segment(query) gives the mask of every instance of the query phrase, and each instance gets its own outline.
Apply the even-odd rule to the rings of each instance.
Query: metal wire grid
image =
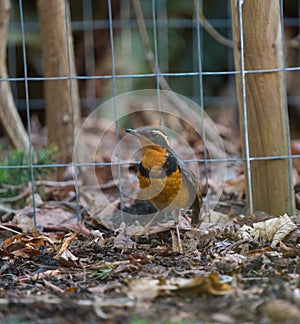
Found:
[[[247,120],[245,84],[245,75],[249,73],[274,72],[282,70],[262,70],[248,71],[244,69],[243,54],[243,41],[241,37],[241,72],[233,71],[233,63],[229,59],[229,67],[227,71],[203,71],[203,31],[199,23],[199,17],[197,13],[195,21],[176,19],[167,19],[167,0],[160,1],[160,13],[157,12],[157,0],[146,0],[152,4],[152,19],[146,19],[146,26],[151,27],[153,31],[153,43],[155,62],[155,73],[121,74],[116,74],[115,63],[114,28],[122,28],[137,24],[127,15],[122,21],[122,13],[119,20],[114,20],[113,16],[111,0],[107,0],[108,8],[108,20],[100,21],[94,21],[92,11],[92,0],[82,0],[83,16],[84,21],[71,23],[73,30],[83,30],[86,49],[94,43],[90,31],[95,28],[109,28],[112,70],[110,75],[100,75],[76,76],[78,80],[112,79],[113,98],[117,95],[117,89],[116,80],[121,79],[132,80],[136,78],[156,78],[156,90],[159,95],[159,77],[197,77],[198,81],[194,87],[194,99],[204,108],[208,102],[224,102],[224,98],[205,97],[203,90],[203,77],[210,76],[234,76],[240,72],[242,76],[244,122],[247,127]],[[187,26],[194,29],[196,43],[196,54],[197,58],[193,71],[183,72],[159,72],[159,67],[163,66],[168,70],[168,61],[159,62],[159,53],[160,49],[158,41],[157,31],[162,25],[167,29],[171,26]],[[20,28],[22,43],[22,52],[24,71],[24,77],[16,77],[16,47],[9,46],[8,57],[9,72],[12,77],[3,80],[11,82],[18,107],[25,105],[29,139],[31,138],[30,119],[30,113],[35,107],[40,106],[40,100],[34,101],[30,100],[28,88],[28,83],[32,81],[38,81],[72,79],[72,75],[56,78],[32,77],[28,75],[25,31],[38,28],[38,23],[29,23],[24,21],[23,10],[26,3],[18,0],[19,14],[18,22],[12,21],[11,28]],[[248,185],[250,207],[252,211],[252,187],[250,169],[250,162],[256,160],[267,160],[300,158],[300,155],[289,156],[279,156],[254,158],[249,155],[248,132],[245,127],[246,155],[245,159],[237,157],[224,160],[220,159],[214,159],[210,162],[238,162],[246,160]],[[36,209],[34,198],[34,182],[33,169],[41,167],[46,168],[74,166],[76,168],[81,165],[76,160],[72,163],[66,164],[34,165],[32,155],[33,148],[30,140],[30,160],[29,166],[0,166],[0,168],[30,168],[32,188],[33,210],[34,217]],[[283,0],[281,0],[281,13],[282,27],[289,25],[297,26],[300,32],[300,18],[287,19],[283,20]],[[95,68],[95,57],[92,51],[87,51],[86,62],[86,72],[91,73]],[[227,27],[230,36],[230,21],[226,19],[214,19],[209,20],[214,27]],[[23,82],[25,90],[25,99],[19,99],[17,88],[13,85],[17,82]],[[121,165],[125,164],[118,159],[118,163],[95,163],[91,166],[108,166],[117,165],[119,177]],[[130,0],[123,0],[121,7],[121,12],[130,12]],[[284,59],[284,73],[291,71],[300,71],[300,67],[286,68]],[[242,7],[243,1],[239,0],[240,26],[242,26]],[[200,0],[195,1],[196,12],[199,12]],[[95,93],[91,89],[92,104],[95,104]],[[78,195],[76,195],[78,217],[80,217]],[[290,137],[287,133],[288,147],[290,147]],[[78,189],[78,182],[75,175],[75,184]],[[298,10],[300,15],[300,1],[298,1]],[[206,155],[203,161],[196,161],[207,163]],[[76,136],[74,127],[73,137],[75,141]],[[114,104],[114,111],[115,117],[117,108]],[[118,144],[119,137],[116,135],[116,144]],[[118,130],[118,124],[116,119],[116,130]],[[72,98],[72,87],[69,94]],[[66,12],[65,19],[69,19]],[[236,102],[230,98],[229,102]],[[66,20],[66,29],[69,26]],[[120,196],[122,202],[122,189]]]

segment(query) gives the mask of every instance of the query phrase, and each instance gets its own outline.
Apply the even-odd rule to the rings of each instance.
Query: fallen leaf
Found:
[[[285,215],[266,220],[262,222],[256,223],[253,224],[253,228],[244,224],[237,232],[242,239],[249,238],[253,238],[257,240],[260,239],[264,241],[271,241],[271,247],[274,247],[280,242],[289,234],[297,228],[297,227],[291,220],[287,214],[283,214]]]
[[[225,295],[231,292],[231,286],[225,282],[221,282],[218,274],[212,273],[205,276],[197,276],[193,278],[173,278],[166,280],[160,279],[142,278],[131,280],[129,282],[129,286],[128,297],[135,298],[139,300],[151,300],[155,298],[155,297],[173,294],[183,296],[192,296],[199,295],[205,293],[216,295]]]
[[[55,226],[64,224],[65,225],[69,223],[77,223],[77,218],[76,214],[72,211],[63,208],[57,207],[44,207],[42,208],[36,208],[36,221],[37,227],[44,227],[51,226],[55,225]],[[33,208],[27,206],[17,214],[15,216],[12,222],[12,224],[19,226],[23,232],[30,232],[34,231],[35,227],[33,213]]]
[[[73,234],[68,234],[65,238],[65,239],[60,249],[54,258],[54,259],[62,265],[64,266],[71,267],[79,267],[79,263],[78,262],[79,258],[75,256],[67,249],[70,243],[77,237],[78,233],[71,233]]]
[[[197,277],[189,279],[183,279],[179,278],[180,282],[178,287],[178,291],[181,295],[184,291],[184,293],[190,295],[198,295],[204,293],[208,293],[212,295],[226,295],[231,291],[231,287],[228,283],[220,281],[219,275],[215,273],[212,273],[208,275],[203,277]]]
[[[62,253],[53,257],[60,265],[68,267],[80,267],[79,263],[78,262],[79,258],[75,256],[67,249],[65,249]]]
[[[208,222],[214,224],[224,223],[228,221],[229,219],[228,215],[212,210],[211,210],[208,215],[205,216],[203,220],[203,222]]]
[[[136,243],[127,235],[123,233],[121,233],[117,235],[118,236],[114,239],[113,248],[115,248],[122,249],[122,250],[136,247]]]
[[[140,279],[135,279],[129,282],[129,290],[127,294],[130,298],[141,300],[151,300],[158,296],[160,294],[160,290],[163,289],[160,285],[160,281],[158,279],[144,278],[138,278]]]
[[[60,249],[57,254],[58,256],[62,254],[63,253],[66,248],[67,250],[67,248],[71,242],[72,241],[77,237],[78,233],[74,233],[70,234],[67,234],[64,239],[64,241]]]
[[[5,240],[2,245],[2,252],[8,255],[11,254],[15,256],[20,257],[28,258],[32,256],[41,255],[41,249],[46,246],[55,244],[48,237],[41,235],[37,234],[17,234]]]

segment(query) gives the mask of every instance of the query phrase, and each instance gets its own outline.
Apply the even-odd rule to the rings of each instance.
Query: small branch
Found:
[[[167,90],[172,92],[172,95],[169,95],[167,98],[171,103],[174,106],[181,112],[185,115],[190,109],[186,103],[172,90],[165,78],[161,74],[161,70],[156,66],[153,53],[151,49],[144,18],[140,2],[140,0],[132,0],[137,20],[138,28],[144,49],[147,62],[152,73],[159,75],[159,85],[162,90]],[[212,148],[214,152],[214,156],[217,158],[224,158],[224,148],[219,143],[215,145],[215,133],[210,127],[209,123],[204,123],[207,144]],[[227,145],[224,141],[222,145]],[[182,119],[179,120],[182,122]]]
[[[0,185],[4,188],[0,190],[1,193],[6,192],[10,190],[19,190],[23,189],[26,184],[27,183],[23,183],[23,184],[14,185],[6,184],[2,184]]]
[[[37,186],[59,187],[66,187],[70,186],[75,185],[74,180],[62,181],[57,181],[41,180],[37,180],[33,183]],[[9,190],[20,190],[24,187],[25,183],[24,184],[16,185],[2,184],[1,186],[5,189],[1,189],[0,192],[6,192]]]
[[[30,194],[31,194],[31,185],[28,185],[19,195],[12,197],[4,198],[0,198],[0,203],[15,202],[25,197]]]
[[[64,187],[73,186],[75,185],[75,181],[74,180],[62,181],[54,181],[43,180],[39,180],[35,181],[35,183],[36,186],[41,186],[56,187]]]
[[[22,234],[22,232],[17,231],[13,229],[3,225],[0,225],[0,228],[4,230],[6,230],[16,234]]]
[[[168,83],[164,77],[164,76],[161,75],[160,76],[161,72],[158,66],[157,71],[156,69],[154,55],[150,47],[150,44],[148,35],[142,10],[140,2],[140,0],[133,0],[133,3],[136,16],[137,20],[138,27],[141,38],[145,52],[145,55],[149,66],[152,73],[159,74],[159,78],[159,82],[161,89],[166,90],[172,91]]]
[[[232,48],[233,48],[233,42],[232,40],[225,37],[216,30],[209,22],[206,18],[203,13],[202,8],[200,8],[199,11],[199,15],[200,23],[207,32],[213,38],[222,45]]]

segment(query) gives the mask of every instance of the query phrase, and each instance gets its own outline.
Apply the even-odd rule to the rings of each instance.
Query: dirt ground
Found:
[[[243,218],[237,216],[222,224],[203,223],[199,228],[181,228],[179,242],[173,222],[162,230],[146,236],[132,237],[126,234],[126,229],[115,232],[100,227],[94,228],[88,218],[81,224],[80,230],[46,229],[41,233],[15,234],[11,228],[0,231],[1,243],[0,275],[0,323],[107,323],[129,323],[133,324],[166,323],[300,323],[300,274],[299,224],[296,218],[292,219],[298,228],[273,247],[271,242],[262,238],[242,238],[237,231],[245,224],[251,225],[263,219],[262,215]],[[181,244],[182,251],[178,253],[178,244]],[[85,235],[86,230],[90,231],[89,235]]]

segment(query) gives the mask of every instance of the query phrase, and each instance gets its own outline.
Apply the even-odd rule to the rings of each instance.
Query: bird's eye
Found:
[[[156,131],[152,131],[153,136],[156,137],[158,136],[158,133]]]

